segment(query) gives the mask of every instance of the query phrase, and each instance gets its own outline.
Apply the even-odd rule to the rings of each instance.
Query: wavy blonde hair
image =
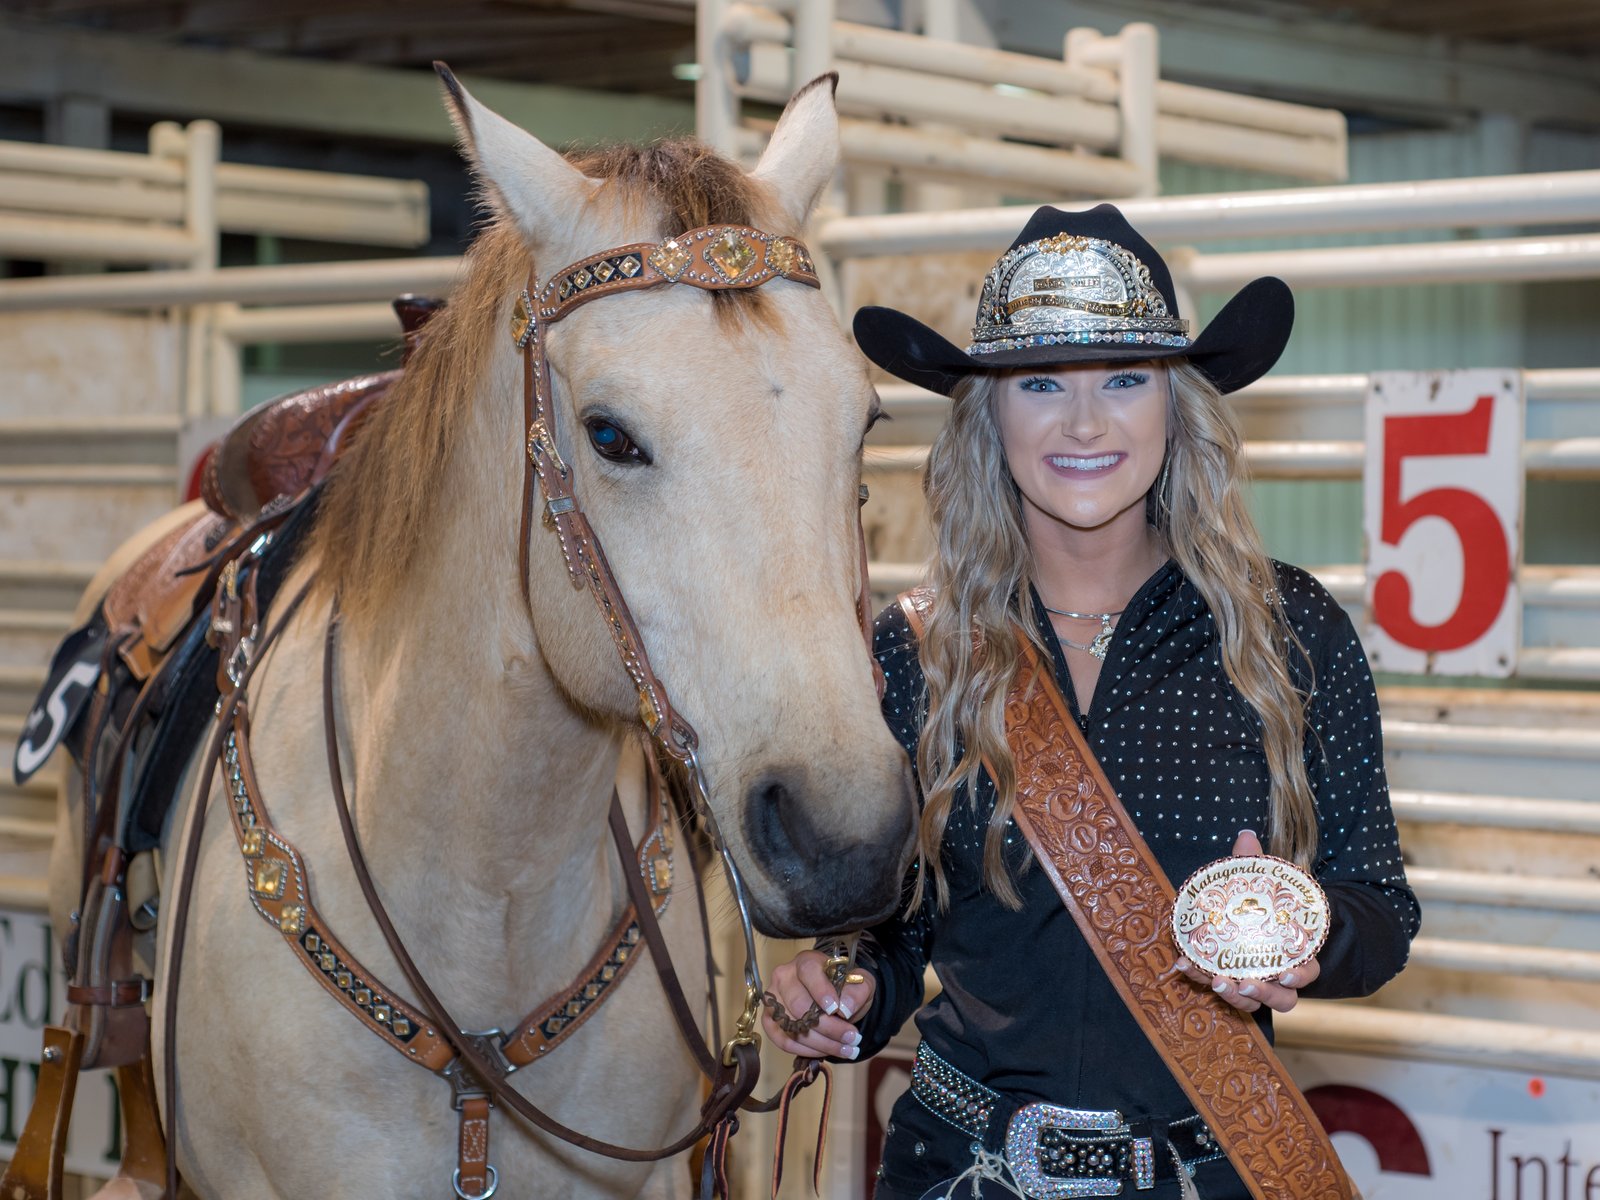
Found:
[[[1003,857],[1004,830],[1015,805],[1016,769],[1005,735],[1004,702],[1026,638],[1044,655],[1030,612],[1019,611],[1032,583],[1032,560],[1017,488],[1009,473],[995,412],[998,375],[975,372],[956,389],[950,419],[930,450],[924,485],[936,545],[929,578],[936,596],[918,651],[928,690],[917,764],[926,797],[919,832],[920,870],[914,906],[930,876],[940,908],[950,900],[940,850],[957,791],[963,784],[975,804],[977,776],[987,762],[992,769],[997,797],[984,848],[983,881],[1008,908],[1022,904]],[[1289,671],[1288,650],[1299,645],[1275,591],[1276,577],[1241,491],[1247,472],[1242,436],[1230,408],[1207,376],[1184,361],[1171,363],[1166,470],[1147,500],[1147,515],[1185,576],[1194,584],[1214,617],[1226,677],[1259,718],[1270,781],[1270,820],[1266,843],[1270,851],[1308,868],[1317,850],[1316,810],[1303,760],[1306,695],[1297,689]]]

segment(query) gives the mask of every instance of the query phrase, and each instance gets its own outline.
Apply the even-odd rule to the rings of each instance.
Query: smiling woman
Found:
[[[1005,454],[1022,498],[1025,516],[1034,513],[1076,527],[1096,528],[1129,513],[1143,527],[1142,501],[1155,482],[1165,458],[1168,384],[1165,364],[1152,363],[1129,367],[1089,364],[1081,366],[1007,372],[996,388],[995,413]]]
[[[886,371],[952,396],[951,417],[930,451],[925,486],[936,543],[929,587],[879,616],[875,649],[887,680],[883,713],[915,764],[922,804],[918,864],[906,879],[907,909],[862,935],[859,981],[833,986],[819,947],[773,973],[773,990],[796,1013],[815,1000],[828,1015],[798,1039],[767,1027],[783,1049],[852,1060],[879,1050],[922,1002],[924,968],[934,966],[943,991],[917,1015],[923,1037],[912,1079],[888,1126],[878,1200],[952,1196],[1102,1196],[1132,1189],[1150,1197],[1339,1196],[1337,1159],[1313,1120],[1286,1134],[1296,1096],[1263,1041],[1234,1061],[1250,1093],[1281,1097],[1270,1128],[1241,1135],[1201,1082],[1181,1047],[1209,1042],[1210,1063],[1305,994],[1366,995],[1399,970],[1419,919],[1402,867],[1386,789],[1373,683],[1348,617],[1312,577],[1268,558],[1245,505],[1243,441],[1224,396],[1266,373],[1288,341],[1293,302],[1281,280],[1255,280],[1192,339],[1159,254],[1108,204],[1081,214],[1041,208],[984,280],[971,346],[964,351],[901,312],[864,308],[854,321],[858,345]],[[1146,928],[1167,884],[1226,854],[1259,855],[1263,845],[1317,874],[1332,906],[1332,932],[1320,956],[1272,979],[1247,982],[1203,974]],[[1126,809],[1125,854],[1088,809],[1086,760]],[[1034,710],[1042,672],[1059,688],[1059,729],[1016,724]],[[1248,1161],[1274,1135],[1296,1144],[1276,1164]],[[1049,758],[1063,741],[1078,744],[1078,774]],[[1134,944],[1136,987],[1113,967]],[[1043,843],[1037,821],[1076,807]],[[1083,884],[1069,920],[1057,894]]]

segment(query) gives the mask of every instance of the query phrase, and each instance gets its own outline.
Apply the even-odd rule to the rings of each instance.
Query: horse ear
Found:
[[[564,236],[573,218],[598,185],[569,164],[563,156],[472,97],[443,62],[433,63],[443,85],[446,101],[463,153],[499,211],[512,218],[536,249]]]
[[[838,78],[837,72],[828,72],[811,81],[794,94],[786,107],[752,175],[770,186],[797,227],[803,227],[836,172],[840,156],[839,126],[835,100]]]

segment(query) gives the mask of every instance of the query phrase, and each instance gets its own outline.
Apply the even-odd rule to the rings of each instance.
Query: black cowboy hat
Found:
[[[1229,300],[1197,338],[1190,339],[1178,313],[1170,272],[1158,253],[1112,204],[1102,204],[1081,213],[1041,206],[987,276],[970,347],[964,351],[909,314],[877,305],[858,310],[852,325],[858,346],[874,363],[902,379],[948,396],[967,374],[1012,367],[1184,358],[1206,374],[1222,393],[1234,392],[1261,377],[1278,361],[1293,325],[1293,297],[1286,283],[1275,277],[1256,278]],[[1051,267],[1088,274],[1045,275]]]

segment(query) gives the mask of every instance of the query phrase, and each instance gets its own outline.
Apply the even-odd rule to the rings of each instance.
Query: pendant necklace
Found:
[[[1098,619],[1102,626],[1090,642],[1081,644],[1060,636],[1063,644],[1077,650],[1089,653],[1098,660],[1103,661],[1106,657],[1113,634],[1112,618],[1120,616],[1125,610],[1083,613],[1053,608],[1047,605],[1042,605],[1047,612],[1073,619],[1087,620]]]

